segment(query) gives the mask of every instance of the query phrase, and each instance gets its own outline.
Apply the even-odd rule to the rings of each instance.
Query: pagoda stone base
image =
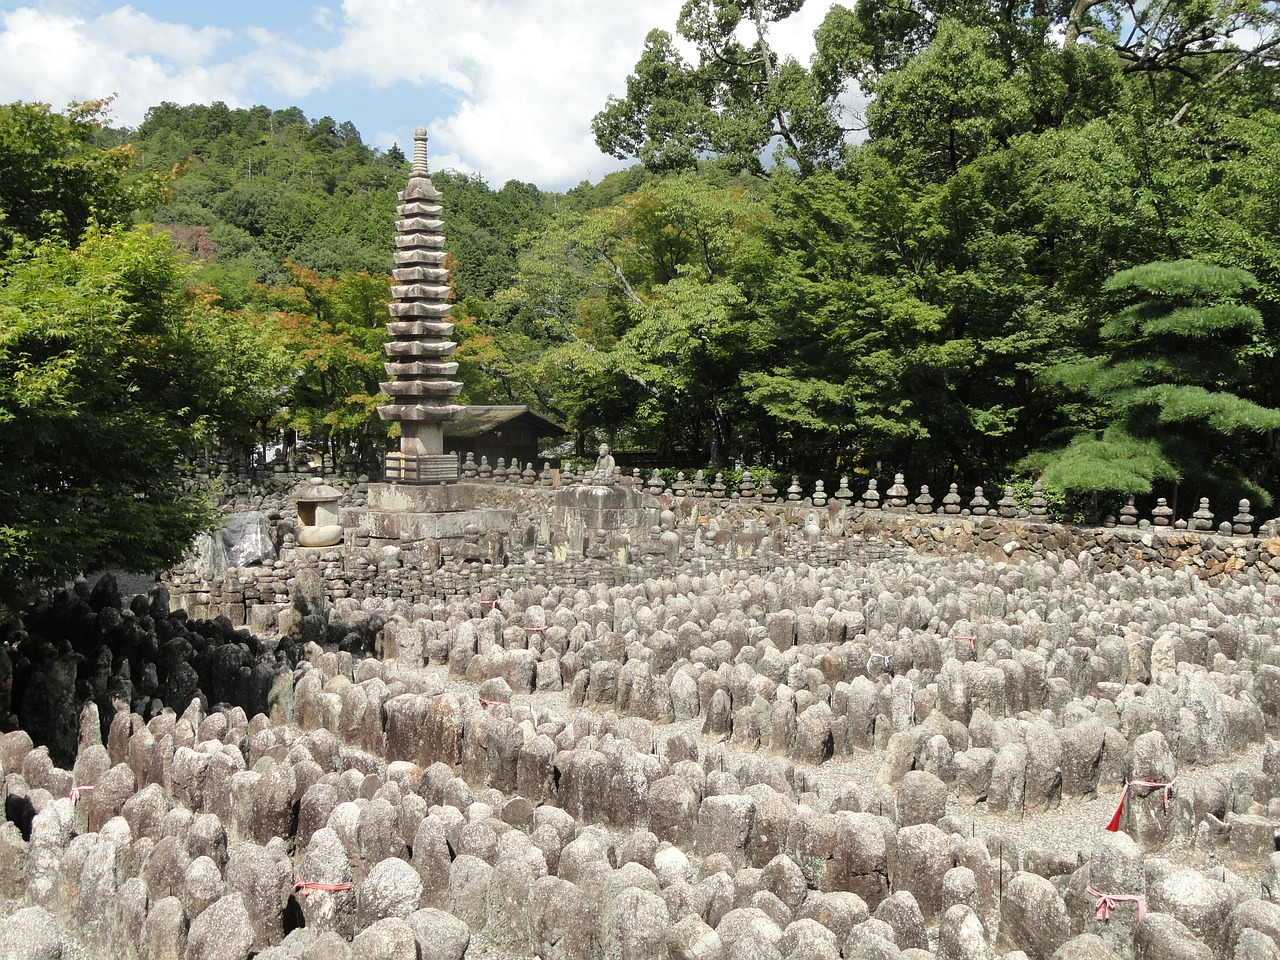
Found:
[[[388,483],[399,484],[440,484],[457,482],[460,477],[459,463],[455,454],[430,454],[416,455],[393,452],[387,454],[385,461],[385,478]]]
[[[411,544],[423,541],[461,539],[468,533],[509,535],[515,519],[515,511],[484,506],[482,500],[484,488],[470,483],[436,484],[428,485],[383,483],[370,485],[366,507],[342,511],[342,526],[361,532],[373,541]]]

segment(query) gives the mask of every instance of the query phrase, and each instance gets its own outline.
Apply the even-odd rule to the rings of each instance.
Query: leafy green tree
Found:
[[[0,600],[14,602],[35,586],[106,565],[150,571],[177,562],[194,535],[212,521],[205,496],[186,484],[178,463],[207,443],[245,442],[274,405],[273,384],[280,371],[264,359],[272,354],[260,331],[219,310],[213,299],[192,286],[189,271],[167,238],[142,229],[107,231],[90,229],[74,249],[60,239],[38,243],[29,256],[8,258],[0,275],[0,484],[7,491],[0,508]]]
[[[1074,0],[1065,26],[1064,39],[1069,46],[1085,36],[1097,44],[1109,46],[1116,54],[1125,73],[1177,75],[1199,89],[1224,82],[1237,70],[1276,65],[1280,42],[1274,30],[1280,22],[1280,4],[1258,0],[1190,0],[1154,4],[1131,0]]]
[[[1255,109],[1269,106],[1274,90],[1271,74],[1280,52],[1279,4],[1257,0],[1185,0],[1151,4],[1136,0],[1041,0],[1001,5],[969,0],[864,0],[850,7],[834,4],[815,33],[816,53],[808,67],[778,56],[769,46],[768,26],[797,12],[804,0],[686,0],[675,33],[694,47],[698,59],[687,63],[670,32],[652,31],[623,97],[612,97],[592,123],[599,146],[617,157],[635,157],[655,172],[692,168],[702,157],[723,157],[735,168],[765,174],[767,156],[806,175],[819,168],[840,168],[847,136],[863,125],[850,117],[850,101],[859,91],[872,99],[867,118],[873,140],[891,131],[896,139],[921,140],[934,127],[952,169],[978,146],[1023,130],[1036,132],[1100,116],[1117,107],[1124,77],[1158,117],[1177,123],[1195,111],[1247,99]]]
[[[635,157],[655,172],[691,169],[706,156],[723,157],[730,168],[763,175],[765,154],[775,142],[774,158],[806,172],[838,162],[846,128],[841,124],[840,97],[844,91],[842,77],[813,72],[794,59],[781,57],[770,44],[768,27],[789,17],[802,7],[804,0],[749,0],[743,4],[725,0],[685,0],[675,30],[697,52],[697,63],[686,62],[670,32],[651,30],[634,73],[628,78],[626,97],[610,97],[605,108],[592,120],[596,141],[602,150],[620,158]]]
[[[272,317],[284,353],[288,356],[293,374],[279,397],[280,410],[271,423],[308,438],[330,462],[346,467],[373,467],[379,462],[387,446],[389,425],[377,416],[376,407],[387,400],[378,389],[384,373],[388,291],[386,279],[364,273],[324,279],[315,272],[295,266],[293,285],[259,290],[253,308]]]
[[[693,174],[660,180],[584,216],[567,210],[532,242],[519,262],[515,284],[496,295],[492,314],[482,324],[489,368],[507,383],[516,381],[545,408],[584,437],[598,433],[625,444],[684,451],[719,460],[731,455],[738,439],[738,373],[767,339],[768,324],[750,315],[734,273],[755,262],[751,253],[762,207],[741,184],[716,185]]]
[[[576,429],[582,453],[591,445],[585,439],[599,431],[616,440],[633,425],[635,407],[649,394],[641,385],[616,374],[607,357],[625,325],[626,301],[615,272],[602,258],[610,251],[602,237],[608,230],[600,224],[588,230],[581,215],[565,209],[540,231],[523,238],[512,283],[495,293],[490,310],[476,311],[464,298],[457,331],[462,335],[458,355],[463,371],[473,373],[463,396],[471,402],[529,403]]]
[[[942,24],[930,46],[876,85],[877,96],[868,109],[868,130],[881,152],[897,163],[905,163],[928,180],[943,180],[990,149],[1007,144],[1012,136],[1028,128],[1030,105],[1020,84],[1007,76],[999,61],[987,52],[988,38],[979,30],[949,19]]]
[[[1040,244],[1020,202],[1034,180],[1034,170],[1003,155],[983,158],[943,184],[927,184],[868,149],[858,152],[843,175],[820,172],[805,179],[776,177],[768,226],[771,269],[752,285],[755,314],[782,317],[766,366],[744,373],[747,401],[761,412],[756,419],[775,432],[769,452],[803,470],[885,464],[926,476],[931,483],[960,478],[974,483],[1003,471],[1022,453],[1018,439],[1036,415],[1028,393],[1033,367],[1053,341],[1056,329],[1043,321],[1044,284],[1031,272]]]
[[[741,186],[712,187],[702,179],[682,175],[634,196],[624,208],[632,248],[609,258],[632,292],[628,297],[626,326],[613,352],[617,369],[650,392],[639,412],[664,446],[699,452],[708,462],[726,464],[730,455],[742,452],[741,373],[758,365],[770,345],[775,323],[750,311],[744,282],[751,273],[765,269],[756,218],[764,207]]]
[[[1195,261],[1154,262],[1119,272],[1107,281],[1103,290],[1131,302],[1104,316],[1098,330],[1100,352],[1091,358],[1051,368],[1047,374],[1057,385],[1091,400],[1095,413],[1064,449],[1028,460],[1026,465],[1042,469],[1047,480],[1076,492],[1150,493],[1161,481],[1186,484],[1196,496],[1218,490],[1246,491],[1266,504],[1272,499],[1241,466],[1257,462],[1256,447],[1272,431],[1280,429],[1280,409],[1264,407],[1240,395],[1248,386],[1247,353],[1263,330],[1259,311],[1238,301],[1257,284],[1248,272]]]
[[[870,90],[881,77],[903,69],[911,59],[932,45],[949,19],[983,31],[990,38],[992,54],[1004,64],[1007,76],[1023,70],[1036,73],[1050,67],[1042,57],[1053,48],[1069,52],[1099,51],[1116,62],[1123,74],[1182,78],[1196,88],[1234,82],[1230,76],[1239,70],[1274,65],[1279,43],[1275,35],[1278,4],[1256,0],[1177,0],[1165,3],[1147,3],[1140,0],[1042,0],[995,4],[973,0],[862,0],[850,9],[835,4],[818,34],[818,46],[824,69],[845,72]],[[1039,79],[1052,82],[1052,67]]]
[[[161,186],[158,180],[128,177],[136,152],[126,145],[103,151],[95,143],[107,104],[104,100],[71,105],[66,114],[54,113],[47,104],[12,103],[0,106],[0,255],[9,250],[19,239],[35,240],[56,237],[74,245],[92,221],[107,227],[127,221],[136,204],[155,201]]]
[[[856,459],[973,483],[1006,475],[1032,446],[1066,446],[1079,424],[1106,426],[1098,397],[1051,388],[1043,370],[1065,369],[1107,353],[1094,321],[1096,294],[1108,277],[1137,263],[1198,258],[1247,267],[1258,279],[1259,326],[1236,351],[1240,366],[1229,383],[1206,384],[1266,410],[1277,406],[1280,315],[1273,108],[1277,4],[1228,0],[1150,4],[1113,0],[1047,0],[995,5],[974,0],[865,0],[853,7],[833,5],[815,36],[817,51],[786,110],[769,112],[783,70],[764,77],[769,24],[799,4],[688,2],[676,26],[693,56],[662,31],[653,32],[625,94],[595,118],[598,142],[618,155],[639,157],[652,171],[715,169],[714,157],[767,180],[768,214],[757,224],[769,241],[767,257],[742,244],[721,275],[730,286],[687,282],[692,263],[674,244],[680,232],[665,226],[658,245],[646,241],[643,217],[618,215],[646,189],[638,181],[625,200],[603,195],[572,232],[590,276],[615,283],[590,314],[608,338],[589,341],[645,387],[671,385],[697,354],[696,317],[752,319],[757,342],[720,360],[727,381],[737,444],[749,435],[763,458],[810,470]],[[1254,484],[1273,485],[1275,444],[1265,438],[1237,449]],[[857,88],[868,96],[865,144],[847,144],[847,103]],[[654,426],[643,391],[634,421],[637,436]],[[785,129],[835,132],[835,137],[787,137]],[[795,118],[821,118],[807,129]]]
[[[508,285],[515,271],[518,238],[541,227],[552,213],[552,197],[531,184],[510,180],[498,190],[492,190],[480,176],[444,171],[432,175],[433,182],[443,195],[446,239],[453,260],[452,277],[458,299],[490,299],[496,291]]]

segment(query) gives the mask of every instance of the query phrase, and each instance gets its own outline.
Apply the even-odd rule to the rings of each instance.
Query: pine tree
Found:
[[[1049,454],[1028,458],[1025,465],[1043,469],[1044,480],[1076,492],[1150,493],[1158,481],[1183,483],[1205,492],[1235,488],[1269,504],[1270,498],[1236,466],[1252,459],[1240,453],[1267,432],[1280,428],[1280,412],[1240,396],[1250,382],[1244,353],[1264,331],[1259,311],[1238,301],[1258,284],[1248,271],[1186,260],[1149,263],[1116,273],[1104,285],[1104,290],[1130,302],[1106,316],[1097,331],[1101,352],[1094,358],[1049,368],[1048,380],[1092,402],[1096,417],[1063,448]]]

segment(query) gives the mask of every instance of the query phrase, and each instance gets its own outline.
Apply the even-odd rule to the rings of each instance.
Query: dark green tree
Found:
[[[212,522],[206,497],[186,484],[178,463],[203,447],[247,443],[275,407],[274,389],[284,371],[273,363],[269,336],[220,309],[191,283],[189,272],[167,237],[142,229],[108,232],[90,229],[75,249],[60,240],[42,241],[29,256],[8,259],[0,276],[0,483],[7,492],[0,502],[0,601],[15,602],[37,586],[108,565],[143,571],[169,566],[180,558],[194,535]]]
[[[628,78],[626,97],[612,97],[592,122],[599,148],[619,158],[637,158],[653,171],[692,169],[703,157],[722,157],[730,170],[764,174],[766,153],[779,162],[795,165],[803,172],[838,163],[846,127],[841,121],[842,76],[812,72],[793,58],[781,57],[770,44],[769,27],[799,11],[805,0],[748,0],[744,4],[722,0],[685,0],[675,28],[679,36],[695,46],[698,62],[686,63],[669,32],[651,30],[634,73]]]
[[[739,375],[767,341],[771,324],[750,315],[736,275],[755,260],[757,227],[764,208],[742,184],[718,185],[692,173],[655,182],[584,214],[567,209],[529,243],[519,261],[515,283],[495,295],[493,312],[475,324],[477,336],[464,342],[463,358],[476,360],[514,398],[530,399],[584,437],[600,434],[615,442],[721,460],[737,453],[742,430]]]
[[[969,162],[999,146],[1007,146],[1012,137],[1030,127],[1030,103],[1022,86],[1007,75],[1001,63],[988,52],[989,39],[981,30],[950,20],[943,22],[930,46],[877,84],[875,97],[867,111],[869,135],[877,142],[878,150],[898,164],[906,164],[925,179],[944,180]]]
[[[1094,357],[1050,368],[1045,374],[1053,384],[1087,399],[1092,416],[1063,449],[1028,459],[1027,466],[1043,470],[1045,479],[1064,489],[1084,493],[1147,494],[1160,483],[1184,485],[1195,497],[1224,490],[1246,492],[1266,504],[1272,499],[1248,471],[1258,460],[1258,448],[1270,432],[1280,429],[1280,409],[1265,407],[1242,396],[1249,388],[1248,354],[1263,332],[1259,311],[1239,301],[1257,286],[1254,277],[1245,271],[1192,261],[1150,263],[1116,273],[1103,287],[1117,307],[1101,316],[1097,332],[1099,351]]]

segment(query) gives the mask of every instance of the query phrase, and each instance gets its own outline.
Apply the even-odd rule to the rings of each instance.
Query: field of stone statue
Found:
[[[109,580],[64,593],[29,615],[0,658],[0,714],[22,728],[0,736],[0,958],[184,960],[411,958],[784,960],[1256,959],[1280,957],[1280,740],[1280,583],[1224,579],[1210,587],[1182,570],[1095,571],[1087,555],[1015,565],[967,557],[892,559],[706,575],[579,589],[529,584],[424,604],[298,596],[276,639],[171,612],[163,589],[122,601]]]

